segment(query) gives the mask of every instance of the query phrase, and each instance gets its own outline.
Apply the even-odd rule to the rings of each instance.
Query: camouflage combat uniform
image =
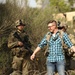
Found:
[[[75,70],[75,54],[70,48],[69,50],[71,55],[70,64],[70,69]],[[75,47],[75,38],[74,34],[69,34],[69,37],[72,42],[74,45]]]
[[[30,59],[30,55],[28,50],[23,47],[25,46],[20,47],[22,46],[18,46],[18,42],[19,40],[18,39],[14,37],[14,33],[17,32],[21,39],[25,42],[26,42],[26,47],[27,45],[30,49],[31,47],[31,43],[30,43],[28,35],[27,35],[23,29],[23,31],[15,30],[17,31],[12,32],[9,37],[8,40],[8,46],[11,50],[13,57],[12,65],[13,71],[10,75],[29,75],[28,72],[31,68],[32,70],[31,63],[32,61]]]
[[[63,53],[65,53],[66,65],[66,70],[73,69],[75,69],[74,62],[75,64],[75,53],[69,48],[68,47],[68,46],[64,44],[63,46],[65,47],[63,47],[65,52]],[[75,47],[75,38],[73,34],[68,34],[68,36]]]
[[[74,62],[75,64],[75,53],[73,53],[73,51],[69,48],[68,47],[68,46],[63,43],[63,48],[65,56],[66,62],[66,70],[74,68],[72,69],[75,69]],[[71,34],[67,32],[68,26],[67,27],[66,23],[61,23],[59,29],[62,29],[63,31],[68,33],[68,36],[75,47],[75,38],[74,34]],[[74,32],[75,34],[75,29]]]

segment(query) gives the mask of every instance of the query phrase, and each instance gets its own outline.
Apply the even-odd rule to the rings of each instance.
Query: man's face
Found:
[[[17,25],[18,30],[23,30],[24,28],[24,26],[23,25],[19,25],[18,27]]]
[[[49,28],[50,32],[54,32],[54,31],[56,28],[57,27],[55,22],[51,23],[49,23],[48,26],[48,30]]]

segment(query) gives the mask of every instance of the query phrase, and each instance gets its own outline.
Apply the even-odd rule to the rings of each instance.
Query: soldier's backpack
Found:
[[[48,56],[49,52],[48,47],[49,49],[49,44],[48,43],[50,39],[51,36],[53,36],[48,33],[50,32],[47,32],[46,36],[47,44],[47,48],[44,53],[45,56]],[[59,35],[62,41],[62,48],[64,44],[63,37],[63,33],[65,33],[61,30],[59,30]]]

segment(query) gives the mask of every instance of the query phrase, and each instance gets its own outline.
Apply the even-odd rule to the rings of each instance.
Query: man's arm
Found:
[[[64,35],[64,42],[69,46],[67,47],[71,48],[72,51],[75,52],[75,47],[66,33]]]
[[[46,44],[47,46],[46,36],[46,34],[42,40],[41,41],[39,45],[38,43],[38,46],[34,51],[30,58],[32,61],[35,57],[36,53],[40,51],[42,47],[43,48]]]
[[[35,57],[37,52],[38,52],[42,49],[39,47],[37,47],[34,51],[30,58],[32,61]]]
[[[11,48],[12,48],[18,45],[18,41],[15,41],[14,38],[13,33],[11,33],[8,39],[8,47]]]

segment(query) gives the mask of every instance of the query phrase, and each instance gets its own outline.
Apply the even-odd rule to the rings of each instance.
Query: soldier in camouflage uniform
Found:
[[[29,72],[28,71],[33,68],[30,66],[32,65],[30,65],[32,61],[30,59],[30,54],[28,50],[26,49],[25,48],[23,42],[19,41],[16,37],[15,39],[14,33],[17,32],[17,33],[24,42],[26,42],[26,47],[27,45],[30,49],[31,48],[31,44],[29,40],[29,38],[27,34],[24,30],[25,24],[23,24],[22,20],[18,20],[17,22],[16,20],[16,31],[13,31],[10,35],[8,39],[8,46],[11,50],[13,57],[12,66],[13,72],[9,75],[31,75],[27,73]]]
[[[68,50],[70,51],[69,54],[71,54],[70,67],[70,69],[75,70],[75,53],[73,53],[71,49]],[[69,34],[69,37],[72,42],[74,45],[75,47],[75,35],[73,34]],[[75,30],[73,30],[74,32],[75,34]]]
[[[75,69],[74,62],[75,64],[75,53],[70,49],[69,49],[67,45],[63,44],[64,48],[63,46],[65,52],[63,53],[65,53],[66,63],[66,69]],[[64,30],[63,31],[68,33],[68,35],[68,36],[75,47],[75,38],[74,34],[69,33],[67,31],[68,26],[67,25],[62,23],[62,25],[58,28],[60,29]],[[75,30],[72,31],[75,33]]]

